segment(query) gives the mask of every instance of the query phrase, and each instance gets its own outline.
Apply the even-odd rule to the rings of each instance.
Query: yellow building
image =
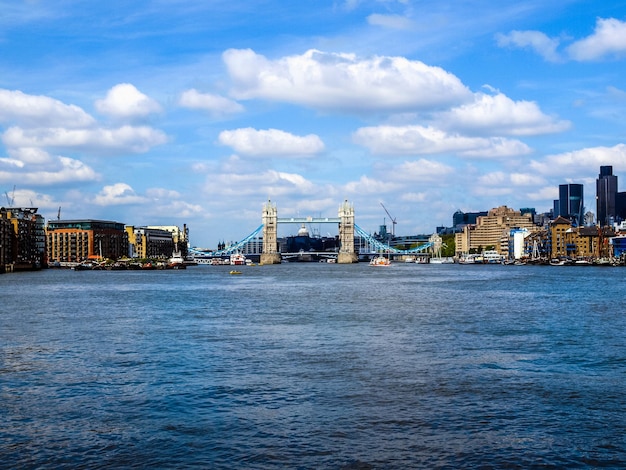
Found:
[[[533,222],[531,214],[523,214],[519,211],[503,206],[489,210],[487,216],[479,216],[475,225],[466,225],[461,233],[455,235],[456,250],[457,254],[473,252],[480,252],[491,247],[502,255],[508,255],[509,237],[510,231],[515,228],[522,229],[527,229],[530,233],[539,229]]]
[[[176,246],[174,240],[172,232],[158,228],[126,226],[125,228],[128,239],[129,249],[129,256],[133,258],[150,259],[164,259],[172,256]]]
[[[597,257],[605,257],[609,255],[608,239],[614,235],[610,228],[605,228],[601,229],[595,226],[587,227],[573,227],[570,221],[562,217],[558,217],[550,224],[551,254],[551,258],[568,257],[580,258]]]

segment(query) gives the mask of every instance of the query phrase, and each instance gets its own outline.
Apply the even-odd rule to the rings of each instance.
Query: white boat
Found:
[[[470,254],[464,254],[459,258],[458,263],[461,264],[475,264],[476,262],[476,255]]]
[[[389,266],[392,262],[387,258],[383,256],[376,256],[370,260],[370,266]]]
[[[184,259],[182,256],[180,251],[174,251],[171,258],[168,261],[167,267],[173,269],[184,269],[186,268]]]
[[[430,264],[453,264],[454,262],[453,258],[449,257],[432,257],[428,260]]]
[[[483,252],[483,263],[488,264],[501,264],[503,260],[503,256],[500,254],[495,250],[487,250]]]
[[[246,263],[246,258],[243,254],[239,253],[235,253],[230,255],[230,265],[245,265]]]

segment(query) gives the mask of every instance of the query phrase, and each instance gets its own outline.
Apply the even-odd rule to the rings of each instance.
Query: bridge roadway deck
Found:
[[[277,218],[277,223],[340,223],[341,219],[337,217],[323,217],[319,218],[311,217],[303,217],[281,218]]]

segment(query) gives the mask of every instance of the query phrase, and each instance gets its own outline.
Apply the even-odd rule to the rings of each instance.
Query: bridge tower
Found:
[[[345,200],[339,208],[338,215],[340,219],[339,228],[340,249],[338,256],[337,263],[346,264],[355,263],[359,261],[355,251],[354,240],[355,229],[354,216],[354,207]]]
[[[260,264],[281,264],[281,256],[278,250],[277,227],[278,221],[276,205],[271,203],[271,202],[268,198],[268,202],[263,205],[263,213],[262,217],[263,225],[263,240],[262,253],[260,257]]]

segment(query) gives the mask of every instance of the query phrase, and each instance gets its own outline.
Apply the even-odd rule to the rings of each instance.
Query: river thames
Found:
[[[296,263],[271,266],[242,266],[242,276],[229,275],[230,267],[198,266],[179,271],[89,271],[51,270],[0,275],[0,466],[4,468],[205,468],[216,469],[599,468],[626,468],[626,268],[526,266],[478,266],[395,264],[389,267],[316,263]]]

